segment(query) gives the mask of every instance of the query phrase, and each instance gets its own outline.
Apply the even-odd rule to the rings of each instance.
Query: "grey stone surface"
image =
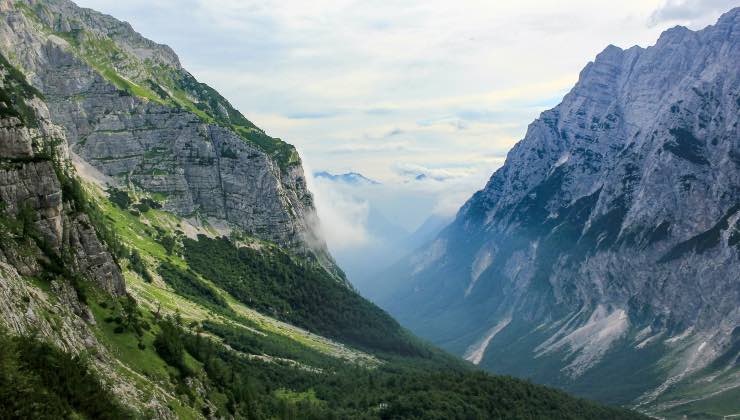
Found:
[[[0,243],[0,258],[22,275],[30,276],[39,275],[45,270],[40,261],[50,259],[49,252],[62,259],[69,255],[72,268],[86,279],[94,282],[104,290],[118,297],[126,293],[124,280],[119,268],[109,251],[99,238],[87,215],[76,210],[64,201],[62,185],[57,172],[69,171],[66,176],[74,176],[67,162],[67,143],[62,129],[54,125],[49,119],[49,113],[43,101],[34,97],[25,99],[35,112],[36,128],[27,127],[16,117],[0,118],[0,198],[2,217],[10,223],[22,224],[24,218],[30,220],[38,234],[27,232],[24,237],[9,237],[12,233],[3,231]]]

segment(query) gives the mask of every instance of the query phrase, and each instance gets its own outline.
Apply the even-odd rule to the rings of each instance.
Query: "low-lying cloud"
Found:
[[[465,177],[471,174],[471,170],[467,168],[457,169],[434,168],[430,168],[417,164],[405,163],[407,164],[397,164],[395,167],[396,172],[402,177],[407,180],[420,181],[425,181],[429,180],[441,182],[447,181],[452,179]]]
[[[358,248],[365,246],[372,240],[367,228],[367,222],[369,210],[368,202],[344,193],[329,181],[315,178],[308,172],[307,179],[308,187],[312,191],[318,218],[318,230],[331,250]]]

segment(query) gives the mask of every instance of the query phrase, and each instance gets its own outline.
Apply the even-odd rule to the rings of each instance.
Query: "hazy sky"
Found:
[[[196,77],[216,88],[244,114],[270,134],[297,145],[309,170],[357,171],[383,182],[397,196],[414,193],[418,200],[405,203],[412,212],[453,211],[468,194],[481,187],[494,169],[501,165],[508,149],[523,136],[527,126],[541,111],[556,104],[577,79],[580,69],[610,43],[622,47],[652,45],[663,30],[679,23],[697,29],[715,21],[721,12],[740,4],[740,0],[538,0],[468,1],[414,0],[362,1],[348,0],[78,0],[79,5],[91,7],[127,21],[145,36],[173,47],[183,63]],[[420,223],[420,214],[408,216],[396,199],[382,201],[391,217],[408,226]],[[436,179],[425,182],[408,181],[420,172]]]

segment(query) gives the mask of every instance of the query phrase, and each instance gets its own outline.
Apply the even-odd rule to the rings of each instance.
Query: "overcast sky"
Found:
[[[186,68],[200,80],[216,88],[251,120],[271,134],[297,146],[310,170],[357,171],[402,191],[409,188],[429,198],[421,204],[425,210],[453,211],[469,193],[483,186],[486,178],[502,163],[508,149],[525,134],[526,126],[543,110],[556,105],[577,79],[580,70],[610,43],[622,47],[653,45],[662,30],[680,23],[697,30],[716,20],[720,13],[740,4],[740,0],[523,0],[477,1],[407,0],[369,1],[343,0],[77,0],[80,5],[93,8],[130,22],[136,30],[156,41],[172,46]],[[417,184],[408,180],[422,172],[438,180]],[[391,216],[410,226],[421,221],[408,219],[400,212]]]

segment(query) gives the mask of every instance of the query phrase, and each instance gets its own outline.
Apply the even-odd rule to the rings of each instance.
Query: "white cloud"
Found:
[[[451,169],[447,168],[429,168],[419,164],[403,163],[401,164],[397,164],[395,168],[398,174],[405,178],[409,178],[414,181],[433,181],[442,182],[451,180],[457,178],[461,178],[470,175],[471,171],[469,168],[455,168]]]
[[[667,0],[649,16],[649,25],[654,26],[664,22],[674,23],[678,23],[692,27],[697,28],[705,26],[714,22],[720,14],[740,5],[740,0]]]
[[[370,242],[371,238],[367,230],[367,223],[369,208],[368,202],[360,200],[337,189],[331,182],[315,178],[307,171],[307,179],[308,185],[313,194],[318,217],[319,229],[330,250],[360,248],[365,246]]]

